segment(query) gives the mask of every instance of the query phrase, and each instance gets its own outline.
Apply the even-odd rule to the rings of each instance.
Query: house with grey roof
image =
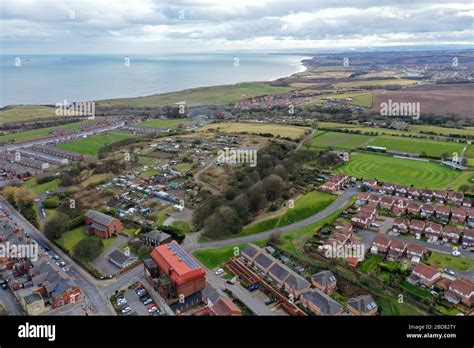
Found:
[[[251,244],[247,244],[241,252],[241,254],[247,261],[251,263],[254,261],[255,257],[261,253],[261,249],[255,245]]]
[[[153,231],[140,235],[140,239],[144,244],[155,247],[156,246],[170,242],[172,240],[172,236],[171,235],[160,230],[153,230]]]
[[[293,295],[296,299],[300,297],[301,294],[309,290],[310,290],[311,285],[309,281],[294,272],[292,272],[285,280],[283,285],[285,290],[289,293]]]
[[[255,267],[266,274],[267,272],[268,274],[268,270],[273,264],[275,262],[273,258],[268,255],[263,254],[265,253],[261,253],[255,257],[254,261]]]
[[[113,264],[119,268],[124,269],[136,262],[138,261],[138,257],[130,255],[126,255],[119,250],[117,249],[108,255],[108,260]]]
[[[113,217],[94,210],[88,210],[85,216],[86,231],[90,234],[94,234],[101,238],[108,238],[114,235],[120,234],[123,229],[123,226],[120,220]]]
[[[362,295],[348,300],[347,307],[349,311],[355,315],[364,316],[369,316],[376,315],[378,310],[378,306],[374,300],[370,295]]]
[[[331,294],[335,289],[337,285],[337,280],[333,273],[332,272],[328,270],[324,270],[315,274],[311,277],[311,283],[317,288],[328,294]]]
[[[283,287],[284,283],[284,282],[291,273],[291,270],[290,270],[285,266],[279,263],[275,263],[269,268],[268,275],[272,280],[276,282],[279,287]]]
[[[316,315],[321,316],[332,316],[339,315],[343,314],[343,309],[342,305],[337,302],[325,293],[318,289],[314,289],[304,292],[301,296],[301,300],[302,304]]]

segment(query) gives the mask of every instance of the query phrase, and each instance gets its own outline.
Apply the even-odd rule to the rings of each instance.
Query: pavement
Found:
[[[284,234],[289,233],[295,230],[312,224],[322,219],[323,219],[337,211],[344,208],[350,200],[352,196],[356,195],[359,191],[356,187],[352,187],[347,190],[341,195],[330,205],[323,210],[307,218],[286,226],[269,230],[251,235],[211,242],[199,243],[196,237],[199,232],[188,240],[188,235],[186,238],[183,247],[189,252],[201,249],[222,247],[232,245],[252,242],[257,240],[269,238],[273,233],[278,232]]]

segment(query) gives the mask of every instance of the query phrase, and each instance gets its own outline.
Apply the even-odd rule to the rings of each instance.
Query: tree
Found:
[[[60,238],[69,228],[69,224],[70,218],[66,215],[62,213],[58,212],[50,217],[46,222],[43,229],[44,234],[51,240]]]
[[[88,236],[77,243],[73,250],[74,256],[80,259],[90,261],[98,257],[102,251],[104,244],[102,240],[94,237]]]
[[[270,243],[276,245],[278,245],[282,243],[282,236],[281,231],[276,231],[272,233],[270,237]]]
[[[459,191],[460,191],[465,194],[468,190],[469,192],[469,186],[465,184],[464,184],[459,187]]]
[[[4,189],[3,190],[3,195],[8,202],[13,205],[16,205],[15,199],[15,195],[16,191],[20,188],[12,186],[9,186]]]
[[[282,178],[277,175],[273,174],[267,177],[263,180],[265,192],[266,196],[268,200],[272,201],[280,197],[282,193],[285,188],[285,184]]]
[[[32,191],[28,189],[24,188],[18,188],[14,195],[16,206],[21,210],[32,207],[35,199],[36,198],[36,194]]]

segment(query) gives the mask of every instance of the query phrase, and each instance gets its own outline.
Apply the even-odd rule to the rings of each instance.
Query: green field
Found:
[[[177,128],[180,124],[189,125],[193,123],[194,122],[190,119],[186,118],[180,118],[176,119],[159,119],[147,121],[139,124],[139,126],[147,127],[166,128],[172,128],[170,129]]]
[[[5,123],[18,122],[41,118],[54,117],[56,116],[56,108],[51,106],[31,105],[16,105],[14,106],[8,106],[4,108],[0,109],[0,123]]]
[[[65,232],[60,238],[56,240],[56,243],[66,250],[70,252],[79,242],[87,236],[84,226],[80,226],[72,230]],[[112,244],[115,239],[113,238],[106,239],[101,239],[103,241],[104,245],[103,250],[107,250],[108,247]],[[95,236],[91,236],[94,238],[100,239],[99,237]]]
[[[349,162],[340,167],[336,168],[334,172],[338,173],[342,172],[360,178],[373,178],[383,182],[404,185],[413,185],[420,188],[430,188],[434,189],[451,187],[452,182],[456,180],[460,173],[442,166],[436,163],[406,159],[396,158],[388,156],[365,154],[360,153],[351,155]]]
[[[297,139],[303,135],[305,131],[311,129],[307,127],[301,127],[289,125],[277,124],[258,123],[242,122],[223,122],[221,123],[212,123],[200,128],[200,131],[212,130],[217,130],[222,132],[231,133],[239,133],[262,134],[272,134],[273,136],[277,136],[294,139]]]
[[[70,151],[87,155],[97,155],[101,147],[107,144],[119,141],[125,139],[130,138],[133,134],[122,132],[115,132],[106,134],[94,136],[73,141],[56,145],[59,148]]]
[[[263,83],[255,82],[257,83],[241,83],[233,85],[227,85],[190,89],[181,91],[135,98],[128,98],[104,100],[98,102],[98,104],[117,105],[154,106],[176,106],[177,103],[185,102],[186,106],[209,105],[223,105],[258,96],[264,95],[285,93],[293,89],[286,87],[276,87]]]
[[[314,98],[309,102],[305,105],[323,104],[325,100],[338,99],[343,99],[350,98],[353,100],[347,100],[343,101],[344,104],[348,104],[353,105],[365,107],[371,107],[373,103],[373,93],[369,92],[363,93],[356,93],[334,94],[321,96]]]
[[[374,137],[363,135],[353,134],[334,132],[328,132],[315,136],[311,143],[312,147],[320,148],[324,148],[331,147],[336,149],[340,149],[351,150],[361,147],[365,147]]]
[[[316,191],[310,192],[298,198],[294,203],[294,208],[287,208],[285,213],[281,215],[265,220],[260,221],[245,228],[242,233],[237,234],[240,235],[247,235],[261,232],[275,228],[282,227],[304,219],[321,211],[331,204],[336,198],[336,196],[321,192]]]
[[[23,140],[32,139],[44,136],[48,134],[53,130],[58,129],[78,129],[81,124],[91,120],[86,121],[77,122],[66,124],[61,126],[53,127],[41,128],[22,132],[14,133],[8,135],[0,136],[0,141],[4,141],[13,140],[18,141]]]
[[[443,153],[447,153],[451,157],[456,152],[460,155],[464,147],[469,147],[469,145],[436,141],[425,139],[421,139],[401,137],[383,136],[379,136],[368,144],[372,146],[386,147],[389,150],[404,152],[421,154],[424,152],[427,156],[440,157]]]
[[[37,195],[41,195],[47,191],[52,191],[57,189],[59,184],[59,180],[57,179],[41,184],[37,184],[36,179],[34,178],[24,182],[24,186],[32,189]]]

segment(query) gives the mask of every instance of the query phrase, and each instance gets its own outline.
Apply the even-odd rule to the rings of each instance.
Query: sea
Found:
[[[94,55],[0,55],[0,107],[18,104],[52,104],[79,101],[95,101],[104,99],[133,97],[164,93],[199,87],[232,84],[243,82],[272,80],[306,70],[301,61],[309,57],[298,55],[259,53],[218,53],[214,54],[192,54],[144,56]]]

